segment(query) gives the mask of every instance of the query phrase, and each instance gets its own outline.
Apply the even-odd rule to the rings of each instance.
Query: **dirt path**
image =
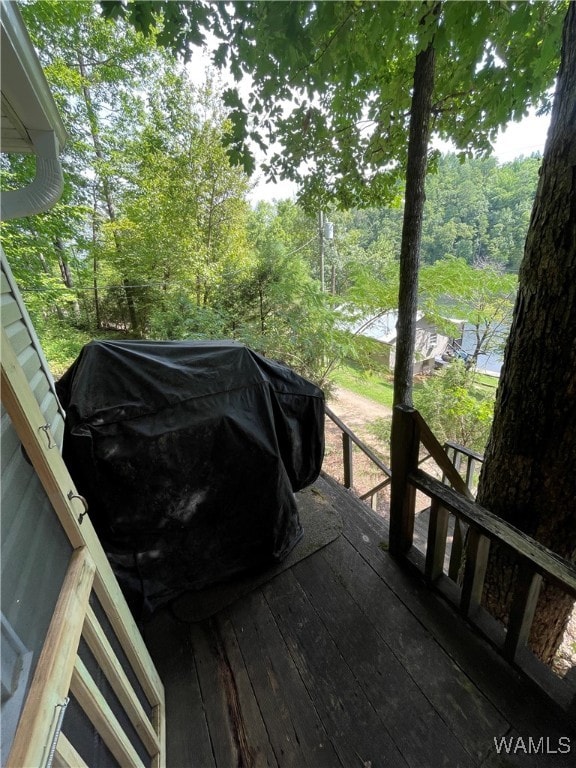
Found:
[[[355,432],[355,427],[360,428],[364,428],[366,424],[379,418],[387,417],[391,417],[392,413],[392,409],[387,406],[382,405],[366,397],[362,396],[340,387],[334,389],[333,394],[328,403],[329,407],[337,415]]]
[[[392,409],[341,387],[335,388],[328,403],[329,408],[364,442],[374,451],[385,464],[389,465],[389,446],[387,441],[378,439],[371,428],[378,419],[391,418]],[[342,435],[338,427],[327,417],[326,422],[326,449],[323,470],[339,481],[343,482]],[[385,477],[362,453],[358,448],[354,448],[354,459],[353,488],[359,494],[368,491]],[[386,515],[388,496],[384,492],[379,499],[379,511]]]

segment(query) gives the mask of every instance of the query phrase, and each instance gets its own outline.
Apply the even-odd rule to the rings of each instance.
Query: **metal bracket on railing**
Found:
[[[70,501],[75,498],[80,500],[84,507],[84,511],[78,517],[78,523],[82,524],[84,516],[88,513],[89,506],[87,501],[84,497],[80,495],[75,493],[72,490],[68,492],[67,497]]]
[[[52,768],[53,761],[57,746],[57,744],[60,734],[65,713],[70,700],[67,696],[62,703],[56,705],[55,710],[57,712],[57,716],[54,734],[50,746],[45,766],[45,768]]]
[[[57,443],[52,441],[52,436],[50,431],[51,427],[51,423],[47,423],[39,427],[39,430],[44,432],[48,440],[48,444],[47,448],[50,449],[57,447]]]

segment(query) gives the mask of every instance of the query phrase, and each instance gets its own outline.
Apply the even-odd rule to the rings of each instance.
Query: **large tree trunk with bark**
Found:
[[[394,372],[394,404],[412,405],[413,360],[414,356],[418,299],[418,280],[422,227],[425,198],[425,185],[435,71],[435,50],[432,41],[416,58],[410,120],[403,224],[400,257],[398,311],[396,353]]]
[[[576,137],[576,3],[571,3],[565,20],[561,63],[549,132],[519,278],[519,290],[497,396],[495,416],[479,486],[478,501],[571,562],[576,562]],[[530,640],[531,647],[542,660],[549,662],[560,642],[572,604],[557,590],[546,584],[541,595]],[[514,578],[514,569],[502,551],[495,551],[490,561],[484,595],[486,608],[506,622]]]

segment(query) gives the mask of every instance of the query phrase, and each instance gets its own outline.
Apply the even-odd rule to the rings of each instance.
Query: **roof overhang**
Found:
[[[16,3],[2,0],[0,7],[1,61],[0,77],[1,83],[1,152],[38,153],[35,144],[36,137],[47,132],[54,132],[59,153],[66,142],[66,132],[36,53],[27,31]]]
[[[49,210],[61,196],[63,188],[63,177],[60,159],[60,153],[66,141],[66,132],[36,53],[15,2],[1,0],[0,8],[1,60],[0,81],[1,89],[1,119],[0,148],[2,152],[15,153],[30,153],[36,156],[36,175],[31,181],[18,189],[8,189],[1,194],[0,219],[5,220],[38,214]]]

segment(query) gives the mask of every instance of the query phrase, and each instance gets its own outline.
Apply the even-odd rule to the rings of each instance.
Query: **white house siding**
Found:
[[[2,738],[1,761],[5,764],[20,712],[48,627],[70,557],[72,548],[45,492],[34,470],[25,457],[18,436],[9,416],[2,406],[1,416],[1,552],[2,666]],[[1,293],[1,322],[43,413],[54,439],[60,447],[63,433],[64,416],[56,397],[52,379],[31,322],[2,252]]]
[[[3,251],[1,251],[1,317],[2,325],[7,335],[30,384],[40,408],[51,426],[50,430],[54,440],[61,449],[64,429],[64,413],[58,402],[55,392],[53,379],[31,321]]]

